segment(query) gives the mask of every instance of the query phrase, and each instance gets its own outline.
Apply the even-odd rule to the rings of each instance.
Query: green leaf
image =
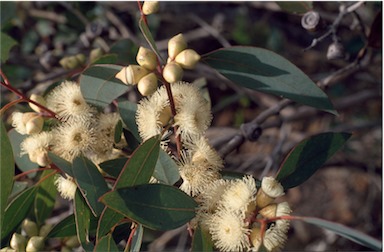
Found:
[[[123,218],[124,220],[124,216],[120,214],[109,208],[105,207],[101,215],[98,223],[96,240],[97,239],[98,241],[98,239],[106,234],[111,231],[111,229],[117,225]]]
[[[107,54],[103,55],[97,59],[93,62],[92,61],[92,65],[105,64],[116,64],[117,60],[117,58],[118,58],[116,54]]]
[[[108,52],[113,53],[117,55],[117,60],[116,64],[123,65],[135,64],[136,60],[136,56],[138,48],[137,47],[133,42],[132,44],[132,40],[127,38],[128,39],[123,39],[118,41],[114,44],[113,44]]]
[[[312,217],[301,217],[293,216],[295,219],[300,220],[326,229],[335,232],[335,233],[352,241],[372,249],[375,251],[382,251],[382,242],[374,238],[363,233],[343,225],[338,223],[336,223],[321,219]]]
[[[12,191],[13,185],[13,177],[15,173],[15,165],[13,155],[12,147],[9,139],[7,135],[6,129],[2,120],[1,122],[1,130],[0,134],[1,140],[0,172],[1,176],[0,191],[1,195],[0,208],[0,226],[3,226],[3,220],[4,222],[3,216],[5,209],[7,205],[8,199]]]
[[[116,178],[117,177],[118,177],[121,171],[127,162],[128,158],[116,158],[118,159],[108,160],[100,164],[99,165],[102,170],[108,174]]]
[[[213,251],[213,243],[210,235],[208,231],[202,229],[200,225],[199,225],[197,229],[195,230],[192,242],[192,246],[191,251],[207,251],[205,252]]]
[[[4,217],[4,222],[1,228],[1,238],[2,244],[4,238],[8,237],[20,224],[27,216],[30,211],[35,197],[34,196],[38,187],[34,186],[27,189],[21,193],[15,198],[10,203],[5,210]]]
[[[115,127],[114,137],[114,141],[115,143],[119,143],[121,140],[122,130],[123,132],[122,122],[123,121],[119,120]]]
[[[72,164],[66,160],[50,152],[48,152],[48,156],[52,163],[56,165],[61,171],[66,173],[67,174],[72,177],[74,177],[72,169]]]
[[[92,212],[94,216],[99,216],[105,207],[98,201],[99,197],[106,193],[109,189],[103,177],[100,173],[96,166],[89,160],[84,157],[78,157],[74,159],[72,171],[76,181],[81,193],[86,201]]]
[[[22,135],[12,128],[8,133],[8,136],[11,143],[14,155],[15,162],[18,168],[24,172],[34,169],[40,168],[37,164],[30,161],[28,154],[25,154],[21,156],[20,155],[21,150],[20,145],[24,139],[28,137],[27,135]],[[36,171],[28,175],[29,177],[33,177],[36,175]]]
[[[67,237],[76,235],[76,226],[75,217],[73,213],[62,220],[53,227],[47,235],[48,238],[61,237]]]
[[[278,1],[276,2],[283,11],[289,12],[295,14],[303,14],[313,9],[313,6],[312,1]]]
[[[115,99],[127,91],[130,88],[114,76],[123,68],[121,66],[113,65],[94,65],[84,71],[80,77],[80,86],[82,94],[87,102],[96,106],[103,108],[111,103]]]
[[[254,47],[246,47],[236,46],[217,50],[204,55],[201,60],[235,83],[239,85],[259,91],[272,94],[290,99],[296,102],[310,106],[335,114],[337,114],[327,96],[311,79],[298,68],[286,59],[279,55],[271,51],[265,49]]]
[[[57,173],[54,170],[46,170],[41,173],[41,177],[46,179],[38,185],[37,190],[36,196],[34,202],[34,209],[36,221],[39,226],[43,224],[47,218],[51,215],[53,208],[55,204],[57,192],[56,186],[54,184],[55,177],[53,174]],[[46,176],[50,176],[46,178]]]
[[[143,230],[144,232],[143,226],[140,224],[138,224],[135,230],[135,232],[132,239],[131,245],[129,251],[131,252],[135,252],[140,251],[142,242],[143,234]]]
[[[299,185],[305,181],[316,172],[317,169],[319,168],[340,149],[351,136],[349,133],[335,133],[330,132],[326,133],[322,133],[311,137],[302,141],[289,153],[279,170],[277,174],[276,179],[281,182],[281,183],[285,190]]]
[[[12,38],[6,34],[2,32],[0,33],[1,45],[0,57],[2,63],[6,61],[8,59],[11,48],[17,44],[17,42]]]
[[[125,101],[118,101],[118,105],[119,113],[124,123],[128,128],[130,132],[134,135],[137,140],[141,140],[140,136],[139,135],[138,128],[136,122],[136,118],[137,104],[129,101],[123,100]]]
[[[160,149],[159,157],[157,161],[153,176],[163,184],[172,185],[177,182],[180,178],[178,167],[173,159],[164,151]]]
[[[100,239],[95,247],[94,251],[97,252],[115,251],[119,251],[119,250],[116,244],[113,239],[112,234],[107,234],[109,235],[104,236]]]
[[[92,217],[91,212],[79,190],[77,190],[75,195],[74,204],[74,208],[76,227],[77,236],[82,246],[85,251],[92,251],[93,249],[93,245],[90,241],[89,237],[90,233],[90,229],[91,217]]]
[[[146,141],[136,149],[121,172],[114,185],[114,189],[148,183],[149,180],[153,174],[156,163],[158,158],[160,146],[160,141],[158,136],[154,136]]]
[[[161,184],[146,184],[132,187],[124,188],[109,192],[102,197],[100,200],[110,208],[139,223],[151,229],[160,230],[168,230],[176,228],[186,223],[194,217],[197,204],[194,199],[175,187]]]
[[[161,62],[165,62],[164,61],[161,56],[161,55],[158,50],[156,46],[156,42],[155,42],[151,33],[147,25],[143,19],[142,17],[139,21],[139,27],[143,35],[153,51],[154,51],[157,56],[160,60]]]

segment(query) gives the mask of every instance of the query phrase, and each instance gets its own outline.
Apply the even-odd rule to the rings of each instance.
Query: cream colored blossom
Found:
[[[206,130],[210,125],[212,118],[210,107],[209,103],[202,95],[196,86],[190,84],[186,82],[180,82],[171,84],[172,93],[174,97],[176,109],[176,115],[174,119],[175,123],[173,124],[179,127],[177,133],[182,135],[182,139],[187,139],[191,137],[201,136]]]
[[[220,200],[222,199],[223,193],[231,184],[230,180],[219,179],[212,182],[209,187],[209,190],[204,190],[196,199],[199,204],[200,202],[200,206],[199,209],[203,209],[202,210],[207,212],[212,213],[216,210],[219,205]]]
[[[222,251],[246,251],[249,249],[250,245],[248,237],[250,231],[245,225],[244,227],[244,222],[241,216],[231,211],[225,210],[227,209],[223,209],[210,216],[209,225],[209,231],[212,237],[215,247]]]
[[[95,135],[95,131],[91,126],[90,122],[81,120],[79,121],[74,121],[70,123],[64,123],[62,124],[54,130],[54,144],[52,150],[55,154],[60,156],[70,162],[76,157],[83,153],[85,155],[89,152],[93,150],[94,146],[97,141],[97,136]]]
[[[28,154],[29,158],[32,162],[37,163],[41,166],[46,166],[48,163],[48,159],[47,154],[52,144],[53,140],[53,134],[50,132],[40,132],[42,133],[35,134],[30,136],[23,140],[21,144],[21,155]]]
[[[262,184],[261,186],[264,193],[271,197],[276,198],[281,196],[284,195],[284,189],[280,183],[272,177],[264,177],[262,180]]]
[[[72,177],[68,176],[68,178],[64,178],[63,176],[59,175],[58,175],[54,183],[56,185],[57,189],[63,199],[73,200],[74,199],[77,187],[76,183],[74,182]]]
[[[42,117],[38,114],[34,112],[20,113],[22,112],[14,112],[11,117],[12,119],[12,125],[18,133],[23,134],[21,135],[39,133],[42,129],[44,121]]]
[[[222,205],[229,210],[239,214],[244,217],[244,215],[247,210],[248,204],[252,202],[256,199],[256,193],[257,191],[255,181],[252,176],[244,176],[243,179],[237,179],[232,182],[226,189],[223,194],[222,199]]]
[[[219,155],[216,150],[213,149],[208,142],[208,141],[205,137],[201,136],[196,138],[191,139],[184,142],[184,146],[192,153],[192,162],[205,162],[209,164],[210,166],[215,167],[219,169],[223,169],[223,160]]]
[[[77,83],[69,81],[65,81],[60,85],[55,88],[50,92],[46,98],[47,103],[47,107],[56,113],[59,118],[65,121],[72,118],[79,119],[87,119],[91,117],[96,113],[96,109],[88,105],[83,97],[81,92],[80,87]]]
[[[220,175],[218,169],[214,169],[205,163],[203,162],[197,162],[191,163],[191,156],[187,153],[183,152],[182,160],[179,166],[180,175],[183,180],[183,184],[179,188],[188,194],[192,196],[196,196],[200,193],[214,181],[219,179]]]

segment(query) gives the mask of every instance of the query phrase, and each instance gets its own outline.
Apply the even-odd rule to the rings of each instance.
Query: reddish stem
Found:
[[[2,116],[4,112],[10,108],[11,107],[19,103],[24,102],[24,99],[20,98],[19,99],[12,101],[4,105],[0,110],[0,116]]]
[[[48,170],[52,170],[52,168],[37,168],[35,169],[31,169],[33,170],[26,171],[15,176],[14,179],[15,181],[31,173],[32,173],[40,171]],[[55,168],[54,170],[56,170]]]
[[[138,224],[134,224],[134,227],[133,227],[131,232],[127,241],[127,243],[126,247],[129,247],[130,246],[134,235],[138,226],[136,225]]]
[[[141,17],[146,25],[148,26],[148,22],[147,21],[146,16],[143,12],[142,9],[142,5],[140,1],[137,1],[141,16]]]

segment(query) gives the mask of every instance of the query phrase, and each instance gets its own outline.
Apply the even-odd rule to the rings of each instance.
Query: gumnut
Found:
[[[12,236],[10,243],[10,247],[16,250],[17,251],[25,251],[26,245],[26,238],[20,234],[16,233],[15,232]]]
[[[36,236],[38,235],[38,229],[37,224],[29,219],[25,219],[22,223],[21,227],[29,237]]]
[[[100,48],[97,48],[93,49],[90,53],[89,58],[90,62],[94,62],[95,61],[103,55],[103,50]]]
[[[26,252],[35,252],[42,251],[44,249],[45,245],[45,238],[40,236],[32,236],[28,241],[26,248]]]
[[[124,83],[127,84],[134,85],[138,83],[140,79],[149,73],[149,71],[142,67],[137,65],[130,65],[126,67],[125,67],[119,72],[114,76],[119,79]]]
[[[138,91],[144,96],[148,96],[154,93],[157,89],[158,85],[157,80],[157,76],[154,74],[156,73],[151,73],[141,78],[138,84]]]
[[[149,70],[153,70],[156,68],[157,64],[157,59],[156,55],[152,50],[142,47],[140,47],[137,54],[136,59],[137,63],[141,66]]]
[[[181,52],[176,56],[175,61],[177,63],[183,68],[186,69],[193,69],[198,61],[199,61],[201,57],[200,56],[195,50],[191,49],[186,49]]]
[[[176,56],[181,52],[187,48],[187,44],[185,40],[183,35],[181,33],[171,38],[168,43],[168,55],[170,59],[175,59]]]
[[[169,83],[173,83],[177,82],[181,80],[183,75],[183,70],[180,65],[174,62],[167,63],[163,70],[163,76],[165,80]]]

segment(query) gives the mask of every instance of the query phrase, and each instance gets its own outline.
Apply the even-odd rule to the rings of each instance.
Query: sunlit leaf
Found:
[[[92,66],[84,71],[80,77],[80,86],[82,94],[87,102],[96,106],[103,108],[111,103],[115,99],[127,91],[130,88],[114,76],[122,69],[122,66],[112,65],[106,65],[96,65]]]
[[[37,186],[33,186],[20,193],[17,197],[12,200],[5,210],[4,216],[4,220],[3,224],[1,228],[1,239],[3,244],[3,239],[9,236],[20,224],[27,216],[31,209],[35,197],[34,196],[37,190]]]
[[[74,207],[75,219],[77,236],[82,246],[85,251],[92,251],[94,246],[93,245],[90,241],[90,224],[92,215],[90,210],[79,190],[77,190],[75,196],[74,203]]]
[[[124,123],[128,128],[130,132],[134,135],[137,140],[138,140],[142,139],[140,138],[136,122],[136,118],[137,104],[125,100],[123,101],[118,101],[118,107],[120,115]]]
[[[116,181],[114,187],[114,189],[130,186],[148,183],[149,180],[153,174],[158,157],[159,153],[160,145],[159,136],[154,136],[146,141],[136,149],[124,167]]]
[[[178,167],[175,162],[165,151],[161,150],[160,149],[159,157],[157,161],[153,176],[162,183],[165,184],[172,185],[177,182],[180,178]]]
[[[311,1],[277,1],[276,3],[278,4],[283,11],[289,12],[295,14],[303,14],[313,9],[313,5]]]
[[[97,252],[115,251],[119,251],[116,244],[113,239],[112,234],[107,234],[109,235],[104,236],[100,239],[95,247],[94,251]]]
[[[38,185],[37,190],[36,196],[34,202],[34,209],[36,221],[38,225],[44,224],[45,220],[51,215],[53,208],[55,204],[57,192],[56,186],[54,184],[55,175],[51,175],[56,172],[53,170],[47,170],[43,171],[40,178],[46,178]]]
[[[8,59],[11,48],[17,44],[17,42],[12,38],[6,34],[2,32],[0,34],[0,42],[1,46],[0,57],[2,63],[6,61]]]
[[[99,216],[105,207],[98,201],[99,197],[106,193],[109,189],[103,177],[95,165],[89,160],[84,157],[76,157],[73,162],[73,174],[81,193],[85,199],[92,212],[95,216]]]
[[[175,187],[161,184],[145,184],[132,187],[123,188],[109,192],[101,198],[102,202],[110,208],[139,223],[149,228],[157,230],[168,230],[176,228],[186,223],[194,217],[197,204],[194,199]]]
[[[3,217],[4,212],[7,205],[8,199],[12,191],[13,185],[13,177],[15,173],[15,166],[11,144],[7,135],[6,129],[4,125],[3,121],[1,121],[1,130],[0,135],[1,137],[0,142],[1,140],[0,172],[1,176],[0,177],[1,181],[0,188],[1,199],[0,204],[0,226],[2,226],[4,220]]]
[[[290,99],[296,102],[335,114],[337,114],[327,96],[311,79],[298,68],[289,61],[281,56],[271,51],[256,47],[237,46],[233,47],[220,49],[204,55],[201,60],[235,83],[244,87]]]
[[[20,145],[25,138],[29,136],[25,135],[22,135],[12,128],[8,133],[8,136],[11,143],[14,155],[15,162],[19,169],[25,172],[30,170],[40,168],[37,164],[30,161],[28,154],[20,155],[21,150]],[[33,177],[36,175],[36,171],[28,175],[29,177]]]
[[[281,182],[281,183],[285,189],[291,188],[299,185],[305,181],[315,173],[318,168],[319,168],[340,149],[351,136],[349,133],[336,133],[328,132],[316,135],[302,141],[290,152],[282,164],[277,174],[276,179]]]
[[[213,243],[210,235],[208,231],[202,229],[200,225],[199,225],[197,229],[195,230],[192,242],[192,246],[191,250],[194,251],[204,251],[208,252],[209,251],[213,251]]]
[[[335,232],[335,233],[352,241],[372,249],[375,251],[382,251],[382,242],[374,238],[354,229],[348,227],[341,224],[332,222],[325,220],[313,217],[295,217],[295,219],[301,220],[306,222],[326,229]]]

